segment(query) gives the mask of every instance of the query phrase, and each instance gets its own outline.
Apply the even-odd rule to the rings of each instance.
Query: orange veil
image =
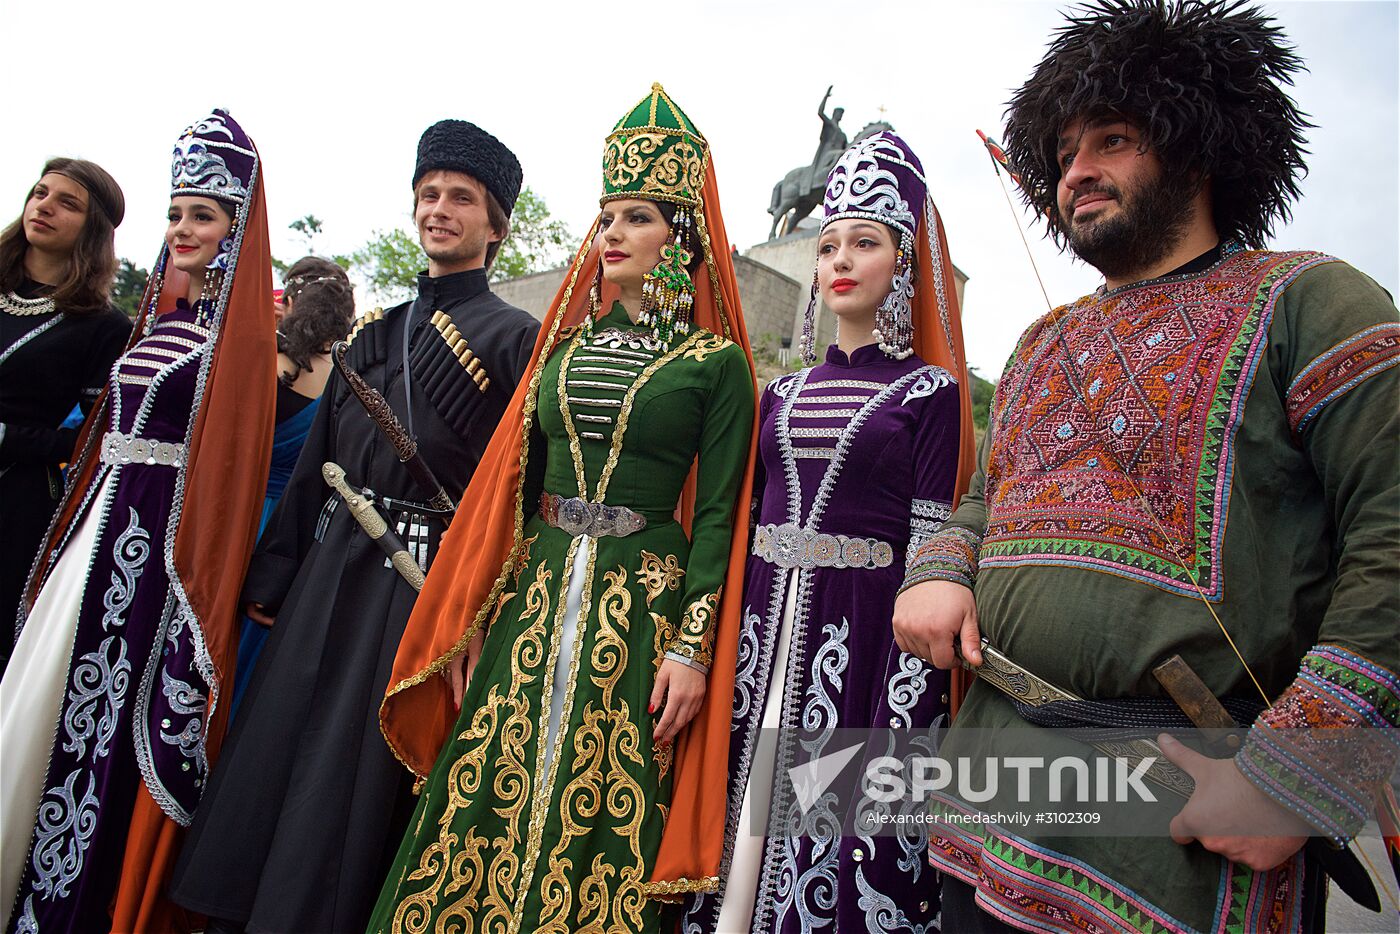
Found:
[[[926,362],[943,367],[958,380],[960,433],[957,476],[952,505],[954,509],[968,489],[977,461],[971,402],[971,375],[967,368],[961,324],[961,311],[946,236],[938,209],[929,195],[915,236],[917,272],[911,310],[914,324],[913,345],[916,354]],[[953,670],[950,680],[950,710],[955,715],[973,676],[961,670]]]
[[[538,403],[538,389],[545,362],[560,343],[562,329],[582,323],[588,307],[588,291],[599,262],[595,220],[545,318],[525,380],[519,386],[461,500],[472,508],[449,527],[401,641],[380,715],[381,730],[396,756],[419,777],[428,775],[457,717],[447,680],[437,676],[465,648],[494,607],[520,555],[523,526],[534,504],[523,503],[524,456]],[[714,656],[702,709],[677,740],[672,803],[649,893],[664,897],[715,886],[721,858],[726,811],[729,739],[748,536],[740,532],[733,537],[718,618]],[[721,212],[712,162],[706,158],[700,208],[696,213],[705,266],[695,277],[694,323],[739,344],[753,364]],[[755,443],[751,436],[748,460],[736,503],[736,527],[741,528],[751,491]],[[682,518],[688,527],[693,500],[694,472],[680,503]]]

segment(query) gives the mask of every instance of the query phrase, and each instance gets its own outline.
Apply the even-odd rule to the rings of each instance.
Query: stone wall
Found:
[[[735,273],[745,317],[745,323],[754,353],[764,351],[778,357],[786,339],[790,342],[793,310],[800,300],[805,304],[806,297],[799,283],[781,272],[745,256],[734,257]]]
[[[505,301],[526,311],[542,321],[561,285],[568,267],[562,266],[537,273],[501,282],[491,283],[491,290]],[[585,282],[581,286],[586,290],[590,284]]]

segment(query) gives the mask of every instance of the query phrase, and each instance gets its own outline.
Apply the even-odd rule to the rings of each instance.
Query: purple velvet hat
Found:
[[[878,221],[894,227],[910,237],[914,236],[927,192],[922,166],[918,158],[901,138],[888,130],[856,141],[840,158],[828,177],[824,198],[823,229],[833,221],[848,218],[859,218]]]
[[[829,174],[824,195],[823,230],[834,221],[855,218],[883,223],[898,232],[896,264],[890,290],[876,312],[876,326],[872,332],[881,350],[890,358],[903,360],[912,354],[913,323],[912,316],[914,244],[920,216],[924,213],[928,188],[919,159],[902,139],[888,130],[857,140],[838,160]],[[808,366],[815,362],[815,318],[818,295],[818,279],[814,270],[811,294],[804,320],[800,347],[803,360]]]
[[[173,155],[171,196],[207,196],[237,205],[246,202],[256,166],[257,156],[251,141],[241,128],[225,110],[217,109],[185,130],[175,143]]]

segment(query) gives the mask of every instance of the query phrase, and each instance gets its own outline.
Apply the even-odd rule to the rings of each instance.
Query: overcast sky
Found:
[[[349,252],[378,230],[407,223],[416,140],[425,127],[443,116],[469,119],[496,134],[520,156],[526,181],[579,236],[596,213],[603,139],[613,123],[659,80],[711,141],[730,238],[742,250],[767,236],[770,190],[788,169],[809,162],[819,136],[816,107],[828,83],[852,137],[867,121],[886,118],[920,155],[946,225],[953,259],[969,276],[964,321],[969,361],[995,378],[1021,330],[1046,308],[1025,253],[1001,189],[974,132],[978,127],[999,138],[1004,102],[1036,64],[1065,4],[1033,2],[697,2],[640,5],[516,2],[331,4],[246,2],[230,5],[4,0],[7,138],[0,150],[0,198],[9,198],[8,223],[49,155],[74,155],[96,160],[116,176],[127,196],[127,219],[117,233],[118,252],[147,268],[157,254],[164,225],[171,145],[182,128],[215,106],[227,108],[258,143],[264,162],[275,254],[290,261],[302,251],[286,224],[310,212],[326,223],[319,252]],[[1321,249],[1353,263],[1395,294],[1400,277],[1398,8],[1394,0],[1379,2],[1268,3],[1312,70],[1299,78],[1295,96],[1319,127],[1310,133],[1310,171],[1292,223],[1278,231],[1275,247]],[[1098,275],[1055,251],[1035,228],[1026,235],[1053,302],[1069,301],[1098,285]]]

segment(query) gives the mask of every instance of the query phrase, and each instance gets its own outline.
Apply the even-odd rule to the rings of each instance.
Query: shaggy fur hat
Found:
[[[412,184],[414,190],[423,176],[432,171],[440,170],[459,171],[477,179],[496,199],[507,214],[511,214],[522,185],[523,173],[517,157],[495,137],[469,122],[449,118],[430,126],[420,138]]]
[[[1056,188],[1059,181],[1058,138],[1066,124],[1076,119],[1121,116],[1143,131],[1145,143],[1162,161],[1165,183],[1180,183],[1192,192],[1210,180],[1215,228],[1253,248],[1263,247],[1277,221],[1287,221],[1305,168],[1304,130],[1312,126],[1285,90],[1303,64],[1271,18],[1237,0],[1096,0],[1071,12],[1029,80],[1014,93],[1007,110],[1006,151],[1024,180],[1023,197],[1034,211],[1047,217],[1050,236],[1063,247],[1068,233],[1056,207]]]

